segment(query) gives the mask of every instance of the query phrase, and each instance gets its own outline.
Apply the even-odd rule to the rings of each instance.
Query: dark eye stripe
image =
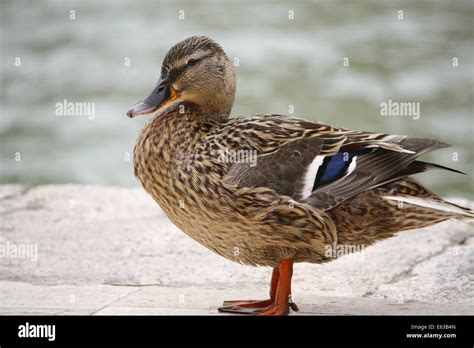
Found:
[[[214,55],[214,53],[212,52],[207,54],[200,56],[202,57],[196,58],[191,58],[187,61],[186,66],[191,66],[195,65],[205,59],[210,57]]]
[[[183,73],[188,67],[189,66],[193,66],[197,63],[201,61],[214,55],[214,53],[210,53],[197,58],[190,58],[187,62],[187,63],[176,68],[176,67],[167,66],[164,65],[171,79],[173,79]],[[193,64],[189,64],[190,60],[195,62]]]
[[[173,77],[179,76],[181,74],[186,70],[187,66],[188,65],[183,65],[185,66],[182,66],[178,68],[173,69],[170,73]]]

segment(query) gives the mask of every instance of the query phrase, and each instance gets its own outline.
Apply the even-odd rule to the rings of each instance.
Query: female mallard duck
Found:
[[[437,168],[455,170],[417,160],[420,155],[449,145],[436,140],[412,138],[405,136],[349,130],[293,117],[278,115],[262,115],[229,119],[236,88],[234,68],[221,46],[208,37],[194,36],[176,44],[164,58],[160,78],[151,94],[137,103],[128,113],[128,117],[156,113],[140,132],[134,150],[134,171],[144,188],[155,200],[175,225],[198,242],[227,259],[249,265],[273,266],[270,299],[261,301],[226,301],[219,311],[265,315],[285,315],[298,308],[291,300],[292,266],[294,262],[322,263],[333,259],[333,253],[327,253],[328,248],[337,245],[367,245],[392,236],[400,231],[428,226],[452,218],[473,218],[473,211],[445,201],[407,176]]]

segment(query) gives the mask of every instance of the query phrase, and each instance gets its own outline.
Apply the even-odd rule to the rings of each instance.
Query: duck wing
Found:
[[[321,152],[325,141],[321,138],[313,137],[314,138],[300,139],[296,140],[282,146],[276,151],[272,153],[258,156],[254,166],[238,163],[232,165],[229,170],[226,177],[227,181],[236,183],[241,187],[265,187],[270,188],[282,195],[298,198],[301,197],[300,192],[303,192],[305,184],[303,173],[310,167],[313,161]]]
[[[262,119],[252,119],[245,122],[245,129],[254,129],[252,137],[265,139],[265,146],[260,146],[255,166],[251,166],[247,163],[233,163],[225,176],[225,181],[234,183],[240,187],[264,187],[269,188],[284,196],[289,196],[298,201],[307,203],[318,209],[327,210],[362,192],[410,175],[435,168],[451,169],[415,160],[420,156],[430,151],[449,146],[436,140],[412,138],[406,136],[347,130],[309,121],[293,118],[285,118],[274,114],[273,118],[268,116]],[[272,134],[280,135],[283,131],[287,137],[272,137]],[[262,139],[254,140],[255,144],[263,144]]]
[[[237,132],[241,141],[233,146],[234,149],[256,151],[257,155],[254,161],[232,163],[223,179],[227,182],[237,184],[239,188],[248,187],[264,187],[272,189],[281,195],[288,196],[298,199],[312,192],[313,182],[310,182],[304,174],[309,170],[313,170],[319,160],[326,156],[331,156],[337,153],[341,146],[346,140],[346,131],[316,122],[311,122],[299,119],[277,115],[263,115],[252,118],[243,118],[239,120],[234,120],[230,128],[233,136]],[[219,135],[226,132],[222,130],[218,130]]]
[[[327,210],[336,206],[340,203],[362,192],[388,183],[413,174],[432,169],[439,168],[447,169],[448,168],[429,164],[423,165],[415,160],[426,152],[450,146],[437,140],[429,139],[407,138],[400,142],[400,146],[409,152],[403,152],[391,150],[381,147],[373,147],[369,144],[362,148],[369,151],[361,154],[352,156],[351,163],[347,171],[336,179],[318,186],[314,190],[304,201],[315,207],[323,210]],[[343,145],[340,151],[346,151]],[[359,144],[364,146],[364,143]]]

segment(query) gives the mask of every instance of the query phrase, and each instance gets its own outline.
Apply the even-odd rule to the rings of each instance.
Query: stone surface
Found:
[[[40,186],[29,189],[18,185],[0,185],[0,247],[9,248],[10,253],[0,258],[0,314],[208,314],[213,315],[224,299],[265,298],[271,271],[267,268],[254,268],[233,263],[214,254],[192,240],[170,223],[155,203],[142,189],[75,185]],[[472,222],[452,220],[424,229],[409,231],[365,249],[363,254],[343,257],[325,265],[297,264],[294,271],[293,296],[304,314],[474,314],[474,226]],[[16,258],[12,251],[22,247],[28,252]],[[474,206],[466,201],[454,200],[461,204]]]

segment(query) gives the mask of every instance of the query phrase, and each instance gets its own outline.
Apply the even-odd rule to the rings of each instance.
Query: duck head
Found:
[[[161,75],[151,94],[138,102],[126,113],[130,117],[148,114],[155,112],[160,113],[160,111],[173,105],[183,104],[188,105],[207,118],[213,118],[218,120],[227,119],[230,113],[234,99],[236,86],[234,66],[218,43],[205,36],[193,36],[178,43],[169,50],[162,63]]]

